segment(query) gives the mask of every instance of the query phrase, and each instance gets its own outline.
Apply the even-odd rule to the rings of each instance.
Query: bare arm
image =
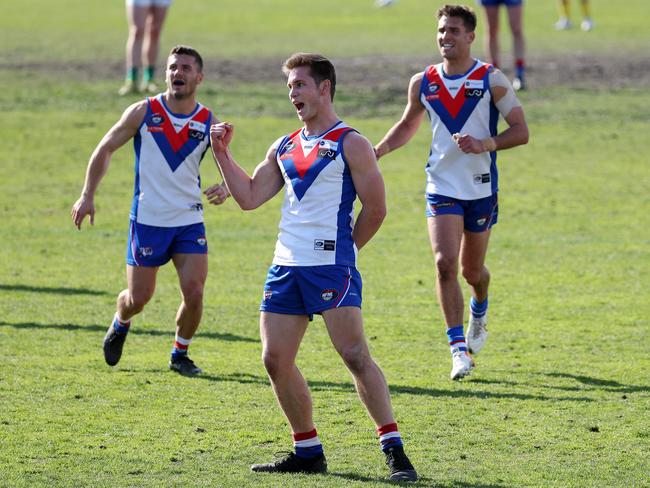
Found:
[[[242,210],[251,210],[257,208],[277,194],[284,184],[280,170],[275,160],[276,147],[272,145],[267,152],[265,159],[255,169],[251,178],[245,171],[234,159],[229,148],[234,132],[234,126],[227,123],[220,123],[212,126],[210,130],[211,144],[213,154],[228,190]]]
[[[375,154],[377,159],[390,152],[406,144],[416,133],[422,121],[425,109],[419,99],[420,86],[423,78],[423,73],[418,73],[411,78],[408,90],[408,101],[401,119],[392,127],[378,144],[374,148]]]
[[[386,215],[385,189],[383,179],[376,160],[372,146],[366,138],[354,132],[347,135],[344,141],[343,150],[347,159],[353,181],[362,207],[354,226],[352,234],[357,249],[361,249],[375,234],[380,227]]]
[[[94,225],[94,195],[101,180],[107,171],[113,153],[122,146],[135,135],[143,120],[146,112],[146,101],[142,101],[128,107],[122,115],[120,119],[105,135],[92,153],[87,167],[84,185],[80,196],[71,208],[71,216],[75,225],[79,230],[86,215],[90,215],[90,224]]]
[[[506,149],[526,144],[529,138],[529,133],[523,109],[517,99],[513,89],[506,77],[499,70],[495,70],[490,76],[492,97],[495,104],[506,121],[508,128],[496,136],[481,140],[475,138],[467,134],[454,134],[454,138],[460,149],[467,153],[480,153]]]

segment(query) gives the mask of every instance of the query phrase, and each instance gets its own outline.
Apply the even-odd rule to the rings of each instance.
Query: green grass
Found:
[[[115,296],[124,285],[124,253],[132,180],[132,150],[127,146],[116,154],[98,193],[96,223],[78,232],[70,222],[69,209],[79,193],[88,156],[127,103],[113,96],[115,79],[88,80],[31,70],[12,71],[16,59],[39,61],[55,59],[121,59],[124,28],[122,3],[91,10],[85,22],[78,1],[59,2],[56,10],[50,2],[31,0],[16,6],[3,5],[0,17],[0,76],[7,81],[0,95],[0,132],[5,143],[0,159],[0,233],[3,237],[0,283],[0,487],[145,486],[385,486],[385,473],[372,425],[356,397],[350,377],[333,350],[319,317],[308,331],[297,362],[312,386],[316,420],[332,472],[327,476],[255,476],[247,467],[290,446],[289,430],[275,402],[260,359],[257,309],[277,230],[280,200],[247,214],[231,202],[205,212],[211,256],[204,319],[191,353],[207,375],[188,380],[166,371],[179,295],[173,267],[161,268],[154,301],[136,318],[120,365],[109,369],[101,357],[101,340],[114,309]],[[434,288],[434,271],[423,214],[424,163],[429,137],[425,126],[408,146],[382,160],[390,214],[378,235],[361,253],[359,266],[364,278],[364,322],[371,347],[391,386],[395,411],[410,455],[423,479],[417,486],[531,487],[648,486],[650,382],[647,348],[650,338],[650,231],[646,223],[650,205],[645,135],[650,128],[649,97],[643,88],[596,91],[564,87],[531,92],[522,96],[532,134],[528,146],[500,153],[500,221],[493,234],[488,260],[492,275],[489,342],[472,377],[458,384],[448,381],[450,362]],[[300,48],[289,33],[299,25],[283,0],[277,14],[269,2],[241,2],[244,20],[269,37],[265,43],[243,22],[234,22],[236,1],[220,1],[221,14],[206,8],[213,3],[175,0],[165,36],[167,43],[181,32],[205,45],[210,56],[281,57]],[[273,139],[298,127],[281,82],[226,87],[207,79],[200,99],[238,126],[232,152],[245,167],[252,169]],[[396,9],[379,11],[360,1],[330,3],[348,15],[334,30],[332,49],[336,56],[378,54],[375,37],[391,30],[392,23],[412,22],[394,34],[402,40],[380,52],[409,54],[429,50],[427,5],[401,0]],[[621,43],[642,51],[640,24],[646,3],[636,0],[614,19],[612,2],[592,1],[598,29],[588,39],[580,33],[567,33],[593,52],[628,31]],[[403,100],[390,100],[379,110],[368,114],[354,87],[340,86],[337,98],[341,116],[376,142],[400,114]],[[532,40],[546,39],[561,51],[548,28],[556,17],[553,2],[527,2]],[[37,36],[23,33],[37,12],[48,20]],[[213,161],[204,159],[204,184],[218,179]],[[334,14],[324,13],[323,27],[331,25]],[[325,46],[320,37],[308,48]]]

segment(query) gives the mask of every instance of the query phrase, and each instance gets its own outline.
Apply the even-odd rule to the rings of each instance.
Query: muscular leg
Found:
[[[460,256],[462,275],[471,288],[474,297],[478,302],[482,302],[488,297],[488,288],[490,280],[490,274],[484,263],[487,251],[490,234],[490,230],[483,232],[470,232],[466,231],[463,236]]]
[[[208,261],[207,254],[174,254],[172,259],[177,271],[183,300],[178,310],[176,318],[177,334],[183,338],[188,340],[192,338],[198,328],[201,319],[203,306],[203,292],[208,270]]]
[[[486,6],[485,9],[488,27],[487,32],[487,39],[486,39],[491,63],[500,68],[499,45],[499,6]]]
[[[354,307],[342,307],[324,311],[323,316],[331,339],[334,346],[353,376],[358,394],[376,425],[380,427],[395,422],[392,410],[389,389],[382,371],[372,358],[364,335],[361,309]]]
[[[463,323],[463,315],[464,305],[462,293],[458,279],[458,262],[464,226],[463,217],[459,215],[440,215],[428,218],[428,225],[430,240],[435,259],[437,272],[436,281],[436,287],[437,295],[447,327],[451,328]]]
[[[128,321],[133,316],[140,312],[149,301],[153,295],[155,288],[156,278],[158,267],[153,267],[135,266],[127,265],[127,284],[128,288],[124,290],[118,295],[117,302],[117,310],[119,318],[124,321]]]
[[[297,353],[308,324],[308,317],[303,315],[278,314],[269,312],[262,312],[260,319],[260,331],[263,349],[263,362],[270,379],[275,394],[279,404],[289,422],[293,432],[298,433],[308,432],[314,429],[312,409],[312,401],[308,385],[295,363]]]

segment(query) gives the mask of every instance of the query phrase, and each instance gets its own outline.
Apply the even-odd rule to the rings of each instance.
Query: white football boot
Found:
[[[474,365],[474,362],[470,355],[465,351],[457,351],[452,354],[452,369],[449,377],[453,380],[458,380],[470,374],[471,370]]]
[[[487,324],[487,314],[480,318],[474,318],[470,311],[470,315],[466,339],[469,351],[473,354],[477,354],[483,348],[488,337]]]
[[[571,21],[567,18],[565,17],[561,17],[555,24],[555,26],[554,26],[556,30],[567,30],[571,29],[572,25]]]
[[[585,17],[587,18],[584,18],[581,24],[581,29],[586,32],[588,32],[592,30],[594,26],[593,22],[590,17]]]

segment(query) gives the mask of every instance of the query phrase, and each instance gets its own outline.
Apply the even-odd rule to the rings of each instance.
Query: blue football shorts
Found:
[[[337,265],[305,266],[290,266],[272,265],[269,269],[264,288],[264,294],[260,307],[260,311],[294,315],[308,315],[311,319],[313,315],[329,309],[347,306],[361,307],[362,299],[362,279],[357,269],[351,266]]]
[[[482,6],[493,6],[504,5],[508,7],[519,6],[523,4],[523,0],[479,0]]]
[[[140,266],[157,267],[166,264],[174,254],[206,254],[208,250],[204,224],[200,223],[176,227],[158,227],[141,224],[131,220],[127,246],[126,263],[133,266]]]
[[[498,222],[498,196],[496,193],[488,197],[475,200],[461,200],[441,195],[427,193],[426,196],[427,203],[426,210],[426,217],[434,217],[438,215],[461,215],[464,219],[464,229],[471,232],[483,232],[489,229]]]

